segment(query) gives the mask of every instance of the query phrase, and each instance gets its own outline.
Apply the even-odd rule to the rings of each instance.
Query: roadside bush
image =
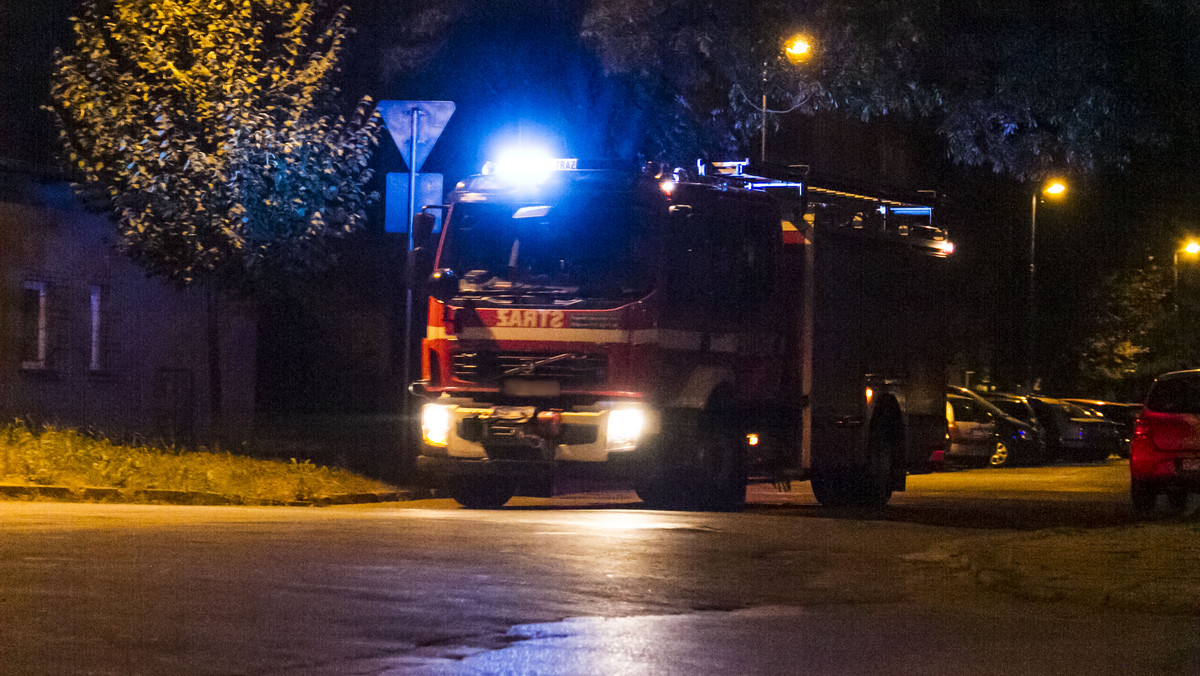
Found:
[[[286,502],[317,499],[331,495],[395,490],[388,485],[340,469],[314,465],[308,462],[264,460],[244,457],[225,452],[204,450],[193,451],[153,444],[119,444],[100,436],[53,426],[36,429],[19,421],[0,428],[0,484],[106,488],[128,491],[155,489],[216,493],[235,501],[245,500]]]

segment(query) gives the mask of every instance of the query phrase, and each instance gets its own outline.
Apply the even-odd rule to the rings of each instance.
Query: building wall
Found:
[[[195,291],[182,291],[146,276],[111,245],[112,226],[104,217],[81,210],[65,184],[6,178],[0,201],[0,415],[89,427],[115,434],[132,433],[170,436],[185,442],[206,438],[211,421],[207,383],[207,314],[204,296]],[[222,420],[227,433],[248,435],[253,421],[256,323],[248,308],[226,305],[222,310],[223,392]],[[39,356],[37,333],[44,334],[44,348]]]

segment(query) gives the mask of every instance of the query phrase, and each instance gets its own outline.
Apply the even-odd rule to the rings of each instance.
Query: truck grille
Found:
[[[522,354],[477,351],[473,352],[460,352],[453,355],[452,362],[453,376],[459,380],[474,383],[496,383],[507,373],[514,376],[542,378],[557,380],[565,386],[597,385],[605,382],[607,374],[607,358],[602,355],[572,353],[568,355],[554,354]],[[560,358],[535,366],[531,366],[537,362],[556,357]],[[516,368],[518,372],[510,374]]]

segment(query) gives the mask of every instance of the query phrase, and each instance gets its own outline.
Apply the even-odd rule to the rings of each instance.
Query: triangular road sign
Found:
[[[455,110],[454,101],[380,101],[377,107],[385,125],[403,156],[410,172],[419,172],[431,149],[443,131],[449,119]],[[415,147],[413,143],[413,121],[414,111],[417,113]],[[415,152],[415,157],[409,157]]]

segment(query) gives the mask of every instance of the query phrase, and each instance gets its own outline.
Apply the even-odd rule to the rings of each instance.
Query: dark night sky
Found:
[[[53,149],[53,137],[48,117],[37,108],[48,99],[48,85],[53,49],[66,35],[69,2],[65,0],[0,0],[0,91],[4,92],[0,100],[0,157],[36,162],[47,162]]]

